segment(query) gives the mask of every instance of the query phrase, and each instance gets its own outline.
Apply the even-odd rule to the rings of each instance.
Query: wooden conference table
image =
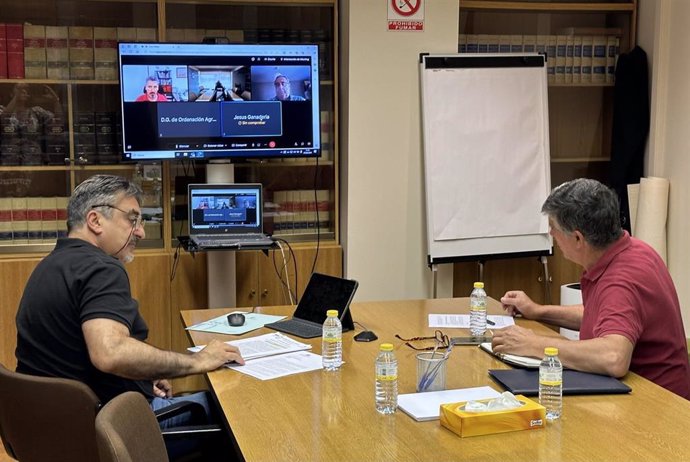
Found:
[[[565,396],[563,418],[544,429],[462,438],[440,426],[439,421],[417,422],[400,410],[392,416],[379,415],[374,408],[374,361],[381,342],[393,342],[399,365],[399,393],[415,392],[415,351],[393,336],[397,333],[405,338],[433,335],[434,330],[427,327],[428,313],[468,313],[468,298],[355,303],[351,307],[354,319],[379,335],[379,341],[367,343],[354,342],[352,331],[343,334],[344,364],[340,373],[316,371],[265,381],[227,369],[207,373],[209,382],[246,461],[444,461],[451,460],[474,461],[668,461],[690,460],[690,402],[631,372],[622,380],[634,390],[626,395]],[[499,391],[503,389],[489,378],[486,370],[510,367],[474,346],[456,346],[449,359],[446,384],[448,389],[489,385]],[[183,322],[188,326],[220,315],[231,310],[211,309],[182,311]],[[230,340],[238,337],[187,331],[195,344],[205,344],[212,338]],[[292,307],[266,307],[255,310],[266,314],[292,314]],[[555,333],[539,323],[519,319],[518,324],[544,332]],[[321,354],[320,338],[303,341],[313,344],[313,353]],[[489,300],[489,313],[501,312],[498,301]],[[467,335],[462,329],[446,329],[450,336]],[[264,328],[244,335],[253,336],[275,331]]]

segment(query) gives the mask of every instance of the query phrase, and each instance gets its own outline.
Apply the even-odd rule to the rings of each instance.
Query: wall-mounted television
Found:
[[[321,154],[319,107],[318,46],[310,44],[219,44],[119,43],[119,58],[123,148],[123,160],[136,161],[179,159],[316,157]]]

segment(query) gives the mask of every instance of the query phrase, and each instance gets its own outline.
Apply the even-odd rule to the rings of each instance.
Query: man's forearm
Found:
[[[108,319],[99,318],[83,322],[82,327],[91,361],[96,368],[104,372],[132,379],[147,379],[152,380],[205,372],[216,369],[230,362],[245,364],[238,348],[213,339],[201,352],[190,354],[183,354],[162,350],[130,337],[129,331],[125,325]]]
[[[548,346],[559,348],[559,355],[564,367],[576,370],[619,377],[623,376],[628,371],[633,347],[629,340],[622,336],[614,334],[603,337],[581,341],[573,341],[562,338],[538,336],[534,343],[535,353]]]
[[[560,305],[543,305],[540,310],[538,320],[544,322],[571,329],[579,330],[581,323],[583,311],[583,305],[562,306]]]
[[[107,347],[111,352],[106,363],[101,366],[107,369],[106,372],[131,379],[138,380],[153,380],[165,377],[170,378],[202,372],[195,357],[191,355],[162,350],[132,338],[110,339]]]

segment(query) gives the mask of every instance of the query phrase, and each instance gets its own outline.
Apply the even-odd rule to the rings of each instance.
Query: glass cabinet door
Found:
[[[117,41],[156,41],[158,37],[158,9],[156,0],[110,1],[84,0],[30,0],[21,2],[4,2],[0,10],[0,172],[0,252],[7,253],[49,250],[57,237],[66,234],[66,203],[74,187],[89,176],[99,173],[113,173],[133,178],[145,188],[147,228],[152,228],[144,246],[162,247],[161,224],[162,215],[160,165],[155,169],[157,180],[146,179],[142,167],[135,164],[119,165],[122,149],[121,143],[117,51]]]
[[[466,52],[546,52],[548,57],[550,146],[552,185],[557,185],[569,179],[585,176],[607,182],[610,161],[613,94],[617,56],[635,46],[634,36],[636,5],[634,0],[611,2],[526,1],[509,2],[474,0],[460,0],[459,50]]]

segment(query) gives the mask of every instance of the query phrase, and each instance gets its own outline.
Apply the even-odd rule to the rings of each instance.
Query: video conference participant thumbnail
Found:
[[[167,102],[167,98],[161,93],[159,93],[160,83],[157,77],[150,76],[147,77],[145,85],[143,89],[143,94],[139,96],[134,100],[137,102]]]
[[[306,101],[309,94],[307,90],[311,81],[310,66],[253,66],[251,71],[252,79],[253,94],[255,100],[272,101],[279,101],[283,102],[292,101],[297,102]]]

